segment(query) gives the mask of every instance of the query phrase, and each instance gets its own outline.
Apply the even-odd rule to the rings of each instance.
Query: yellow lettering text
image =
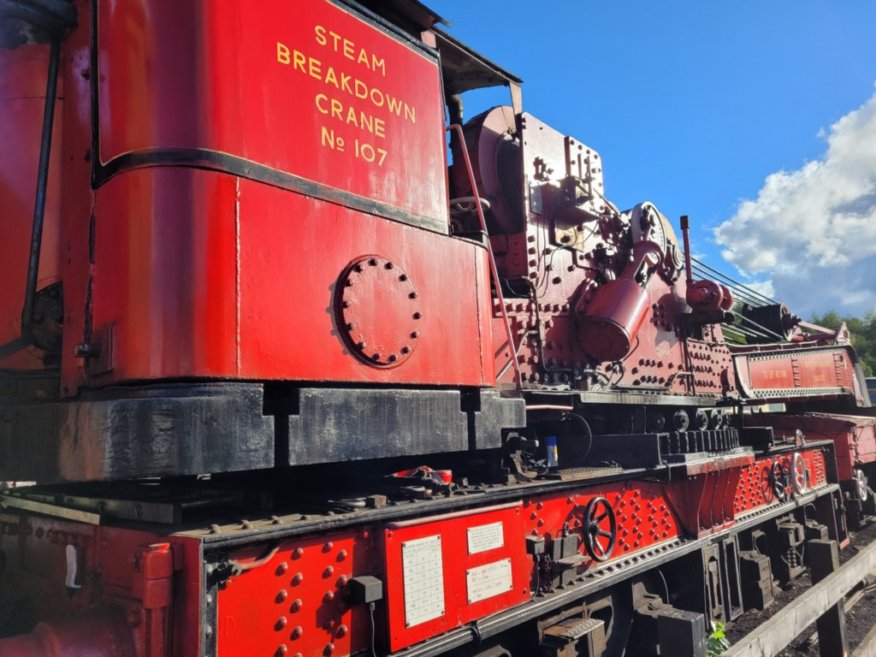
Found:
[[[327,95],[320,93],[315,96],[315,103],[317,108],[320,113],[325,114],[329,113],[327,108],[325,104],[328,100]]]
[[[314,29],[316,41],[319,45],[324,46],[327,44],[326,35],[326,29],[320,25],[315,25]]]
[[[388,99],[388,105],[390,112],[394,113],[400,116],[402,109],[402,102],[395,97],[389,96]]]
[[[359,46],[353,41],[331,30],[327,30],[323,25],[316,25],[314,29],[315,40],[318,45],[331,48],[331,50],[341,55],[347,59],[355,62],[374,72],[378,72],[385,77],[386,71],[385,59],[374,54]]]
[[[297,50],[294,50],[292,56],[292,64],[294,70],[299,70],[303,73],[307,73],[306,72],[305,66],[307,59],[304,54]]]
[[[308,72],[310,76],[318,80],[322,80],[321,64],[320,60],[310,57],[308,60]]]
[[[331,116],[338,119],[343,121],[342,112],[343,114],[343,106],[341,102],[335,99],[331,99]]]

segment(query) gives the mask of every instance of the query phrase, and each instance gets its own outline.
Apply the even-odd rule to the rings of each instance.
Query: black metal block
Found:
[[[75,481],[132,479],[159,476],[174,476],[265,469],[274,466],[274,419],[263,414],[263,390],[260,384],[216,383],[113,388],[70,401],[7,405],[0,407],[0,479],[32,480],[44,483]]]
[[[518,398],[503,398],[498,391],[488,390],[478,390],[471,394],[478,398],[477,406],[469,411],[472,422],[470,440],[473,449],[496,449],[502,447],[502,430],[506,429],[521,428],[526,426],[526,419],[525,400]]]
[[[526,542],[526,553],[535,556],[541,555],[545,553],[545,541],[543,537],[537,536],[527,536],[525,540]]]
[[[705,657],[707,644],[706,637],[706,621],[703,613],[681,610],[652,597],[647,603],[637,608],[634,613],[634,622],[632,638],[633,654],[666,657]]]
[[[723,579],[722,574],[720,545],[714,544],[705,547],[701,550],[702,566],[704,578],[705,604],[705,609],[711,619],[727,621],[728,619],[725,607]]]
[[[382,600],[384,596],[383,589],[383,582],[375,576],[359,576],[351,579],[347,586],[347,598],[350,603],[355,604],[368,604]]]
[[[739,558],[740,572],[743,584],[742,589],[743,604],[746,609],[766,609],[774,600],[770,559],[765,555],[752,551],[740,552]]]
[[[829,534],[828,527],[825,525],[812,520],[807,520],[805,524],[805,541],[816,540],[829,540]]]
[[[703,613],[685,611],[670,607],[666,607],[657,614],[657,630],[661,657],[706,657],[706,649],[707,645],[706,636],[705,619]]]
[[[467,414],[462,410],[460,393],[456,391],[381,389],[335,389],[305,388],[298,391],[298,412],[288,418],[289,430],[288,465],[300,465],[437,453],[465,451],[469,449]]]
[[[739,553],[738,536],[724,538],[721,543],[722,549],[721,554],[722,558],[721,563],[723,572],[725,612],[729,621],[736,620],[744,611],[739,563]]]
[[[742,428],[741,435],[741,444],[749,446],[759,450],[764,450],[773,445],[775,441],[773,428],[768,426],[760,427],[750,426]]]
[[[589,463],[596,463],[605,462],[616,463],[622,467],[634,468],[639,467],[653,467],[661,464],[660,434],[602,434],[604,435],[593,435],[591,448],[588,457]]]

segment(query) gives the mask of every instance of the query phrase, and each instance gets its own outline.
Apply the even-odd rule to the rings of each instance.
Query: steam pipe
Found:
[[[680,219],[683,238],[685,258],[685,268],[687,281],[687,285],[690,286],[693,280],[692,275],[692,267],[690,250],[689,229],[689,217],[686,215],[682,215]]]

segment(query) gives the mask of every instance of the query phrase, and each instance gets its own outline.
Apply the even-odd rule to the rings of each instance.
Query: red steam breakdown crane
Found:
[[[785,307],[690,259],[686,219],[681,246],[669,220],[650,201],[622,211],[608,199],[600,153],[522,110],[521,81],[441,30],[442,19],[415,0],[210,1],[4,0],[0,3],[0,227],[0,481],[0,655],[16,657],[438,656],[702,655],[710,626],[772,603],[773,579],[788,583],[803,574],[807,540],[847,542],[847,527],[874,510],[868,481],[876,454],[873,419],[849,336],[801,323]],[[465,93],[491,85],[509,88],[509,104],[464,117]]]

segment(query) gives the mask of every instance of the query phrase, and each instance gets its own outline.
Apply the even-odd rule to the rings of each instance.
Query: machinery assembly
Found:
[[[0,109],[12,143],[0,155],[0,272],[0,480],[10,484],[0,492],[0,655],[18,657],[411,656],[703,656],[711,628],[772,604],[775,589],[806,573],[810,541],[848,543],[848,531],[876,513],[869,478],[876,475],[876,422],[848,332],[819,328],[692,259],[686,216],[678,228],[650,201],[622,211],[608,199],[601,154],[523,110],[521,81],[450,36],[436,14],[415,0],[266,0],[256,9],[240,0],[1,0],[0,5]],[[490,86],[508,87],[511,104],[464,116],[465,93]]]

